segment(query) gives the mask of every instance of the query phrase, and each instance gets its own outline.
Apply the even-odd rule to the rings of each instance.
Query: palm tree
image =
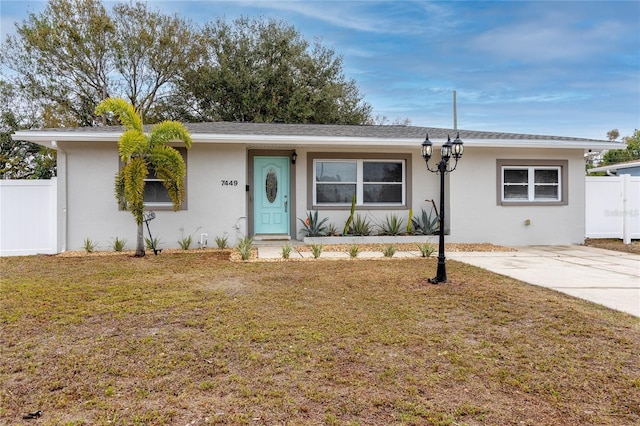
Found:
[[[120,98],[109,98],[102,101],[96,108],[96,115],[112,114],[126,128],[119,141],[119,155],[124,165],[117,173],[115,181],[115,194],[120,208],[131,211],[138,226],[137,237],[136,257],[141,257],[145,255],[143,232],[144,212],[144,191],[145,181],[151,169],[161,180],[173,204],[174,210],[179,210],[184,197],[184,179],[186,175],[186,168],[183,158],[177,150],[167,144],[172,141],[179,140],[184,142],[187,149],[191,147],[192,141],[189,132],[182,123],[174,121],[164,121],[153,126],[148,134],[143,133],[142,119],[131,104]]]

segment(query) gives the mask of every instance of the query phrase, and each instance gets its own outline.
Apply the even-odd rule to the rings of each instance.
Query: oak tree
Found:
[[[50,0],[40,14],[31,13],[28,19],[16,25],[16,34],[7,38],[0,60],[12,73],[15,85],[55,113],[63,120],[77,126],[90,126],[96,123],[95,107],[101,101],[113,96],[127,98],[141,114],[152,119],[155,114],[150,114],[158,98],[171,91],[173,82],[185,66],[194,59],[198,45],[196,32],[189,22],[176,16],[167,16],[157,11],[150,11],[144,3],[117,3],[110,13],[100,0]]]
[[[182,111],[192,121],[230,121],[255,122],[366,124],[370,118],[371,106],[364,101],[354,80],[347,79],[344,74],[342,58],[316,41],[311,46],[295,28],[280,21],[272,20],[240,18],[230,23],[220,19],[206,25],[203,34],[207,54],[202,62],[197,62],[183,74],[179,93],[180,107],[172,109]]]

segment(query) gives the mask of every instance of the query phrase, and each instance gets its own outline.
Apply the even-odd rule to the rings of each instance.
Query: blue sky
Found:
[[[376,115],[386,116],[389,120],[409,118],[413,126],[453,127],[452,92],[457,91],[458,128],[465,129],[554,135],[605,139],[608,131],[616,127],[622,136],[630,136],[640,125],[640,1],[374,1],[370,0],[348,1],[171,1],[149,0],[150,6],[203,23],[221,17],[233,19],[241,16],[275,18],[293,25],[309,41],[317,39],[343,57],[345,75],[355,80]],[[14,31],[14,22],[27,18],[29,12],[39,12],[46,6],[45,1],[1,0],[0,6],[2,38]]]

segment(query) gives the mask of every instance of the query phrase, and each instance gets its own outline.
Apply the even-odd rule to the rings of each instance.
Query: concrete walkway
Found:
[[[446,252],[446,258],[466,263],[531,284],[549,288],[617,310],[640,317],[640,255],[631,254],[576,245],[567,246],[538,246],[518,247],[516,252]],[[258,258],[281,258],[282,249],[280,245],[258,246]],[[323,252],[321,258],[349,258],[348,253]],[[360,252],[359,258],[383,257],[382,252]],[[399,251],[393,257],[419,257],[419,252],[409,252]],[[312,257],[311,253],[305,252],[300,253],[293,249],[290,258]]]

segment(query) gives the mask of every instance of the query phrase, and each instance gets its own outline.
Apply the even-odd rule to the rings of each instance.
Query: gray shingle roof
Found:
[[[453,129],[449,129],[409,126],[351,125],[296,124],[260,123],[243,123],[216,122],[212,123],[195,123],[186,125],[192,133],[211,133],[234,134],[302,136],[353,137],[403,139],[424,138],[427,132],[431,138],[446,138],[449,134],[453,140],[456,134]],[[557,140],[560,138],[548,136],[538,136],[506,133],[459,130],[461,139],[552,139]],[[570,141],[575,138],[565,138]]]
[[[423,139],[427,133],[431,139],[444,139],[449,135],[453,139],[458,131],[462,140],[530,140],[600,142],[606,141],[592,139],[557,136],[466,130],[455,131],[451,129],[413,126],[349,125],[315,124],[250,123],[238,122],[205,122],[203,123],[186,123],[188,130],[193,134],[253,135],[278,136],[337,137],[398,139]],[[48,131],[83,132],[122,132],[122,126],[108,126],[106,127],[93,127],[50,129],[44,129]],[[151,126],[145,126],[146,130]]]

